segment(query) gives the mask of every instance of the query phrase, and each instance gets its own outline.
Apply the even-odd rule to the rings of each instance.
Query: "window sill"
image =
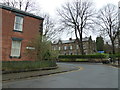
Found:
[[[23,33],[23,31],[13,30],[15,32],[19,32]]]
[[[20,56],[8,56],[11,58],[15,58],[20,59],[22,57]]]

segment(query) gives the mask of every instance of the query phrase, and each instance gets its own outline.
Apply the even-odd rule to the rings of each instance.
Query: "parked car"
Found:
[[[102,60],[102,63],[105,64],[109,64],[111,62],[111,58],[107,59]]]

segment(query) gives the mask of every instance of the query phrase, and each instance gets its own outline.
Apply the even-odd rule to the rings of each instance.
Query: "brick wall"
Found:
[[[81,53],[79,47],[77,48],[79,49],[76,48],[78,44],[76,41],[75,42],[69,43],[59,43],[59,42],[56,44],[52,44],[52,49],[54,50],[55,47],[57,51],[58,50],[59,50],[59,54],[62,55],[66,55],[64,54],[68,55],[72,55],[70,54],[75,55],[80,55]],[[84,53],[87,54],[91,54],[95,53],[96,47],[95,46],[95,42],[93,41],[88,41],[90,40],[86,41],[83,41],[83,45]],[[64,48],[66,45],[67,49],[65,50]],[[72,46],[72,49],[70,49],[70,46]],[[59,47],[61,47],[60,51],[59,48]]]
[[[23,25],[23,32],[16,32],[12,31],[14,30],[14,23],[16,14],[10,11],[2,9],[2,60],[5,61],[18,61],[29,60],[31,59],[24,54],[25,52],[26,47],[28,43],[28,41],[29,41],[35,38],[37,35],[37,34],[41,33],[39,31],[40,25],[43,21],[32,17],[26,16],[24,16]],[[10,58],[11,50],[12,41],[12,37],[20,38],[24,39],[22,40],[21,49],[21,57],[20,59],[14,58]]]

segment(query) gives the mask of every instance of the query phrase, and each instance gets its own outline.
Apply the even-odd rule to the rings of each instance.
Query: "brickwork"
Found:
[[[32,60],[28,57],[26,57],[25,52],[26,48],[28,44],[28,40],[29,41],[35,38],[40,32],[39,33],[41,22],[42,24],[43,20],[37,19],[33,17],[27,16],[25,15],[23,18],[23,32],[17,32],[13,31],[14,29],[14,24],[16,13],[8,10],[2,9],[2,60],[5,61],[19,61],[28,60]],[[12,41],[12,37],[20,38],[24,39],[22,40],[21,49],[21,58],[10,58],[11,50]]]
[[[0,8],[0,61],[2,61],[2,10]]]
[[[80,51],[79,47],[77,47],[78,44],[76,40],[75,39],[71,42],[70,40],[65,43],[61,42],[63,41],[61,40],[56,43],[53,43],[52,46],[53,51],[54,50],[58,50],[61,56],[62,55],[80,55],[81,54]],[[96,52],[96,46],[95,41],[89,40],[90,39],[83,41],[83,45],[84,53],[87,54],[92,54]],[[72,48],[69,47],[73,46],[72,47]],[[66,50],[65,48],[66,46]]]

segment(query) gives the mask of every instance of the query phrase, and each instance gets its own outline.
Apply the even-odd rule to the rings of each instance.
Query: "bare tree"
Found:
[[[14,7],[27,12],[35,11],[36,9],[37,2],[36,4],[35,1],[31,0],[3,0],[3,3],[6,5]]]
[[[58,56],[59,52],[58,51],[54,51],[50,48],[52,48],[51,43],[50,41],[46,39],[47,38],[43,36],[38,34],[33,40],[29,41],[27,45],[28,47],[25,51],[25,56],[27,56],[32,59],[39,60],[56,60]]]
[[[101,9],[100,9],[97,17],[98,19],[95,23],[100,27],[99,31],[103,33],[104,36],[108,36],[109,37],[112,44],[112,52],[114,55],[115,51],[115,40],[118,34],[119,29],[118,28],[118,11],[116,6],[112,4],[109,4],[107,5]]]
[[[4,4],[9,6],[16,7],[17,3],[15,0],[3,0],[3,2]]]
[[[73,33],[74,31],[77,41],[78,39],[78,43],[80,50],[81,54],[84,54],[83,45],[82,39],[83,37],[83,33],[87,30],[89,30],[93,28],[92,25],[93,25],[93,21],[92,23],[94,17],[95,11],[93,8],[93,3],[89,1],[85,0],[87,1],[83,0],[85,1],[81,0],[76,0],[72,2],[73,3],[68,2],[64,5],[61,7],[62,8],[58,10],[58,13],[60,17],[61,24],[61,28],[65,30],[72,30]]]
[[[44,14],[43,17],[44,17],[43,30],[43,36],[44,36],[49,40],[53,40],[57,38],[57,36],[58,32],[56,28],[57,28],[55,22],[50,16],[49,14]]]

